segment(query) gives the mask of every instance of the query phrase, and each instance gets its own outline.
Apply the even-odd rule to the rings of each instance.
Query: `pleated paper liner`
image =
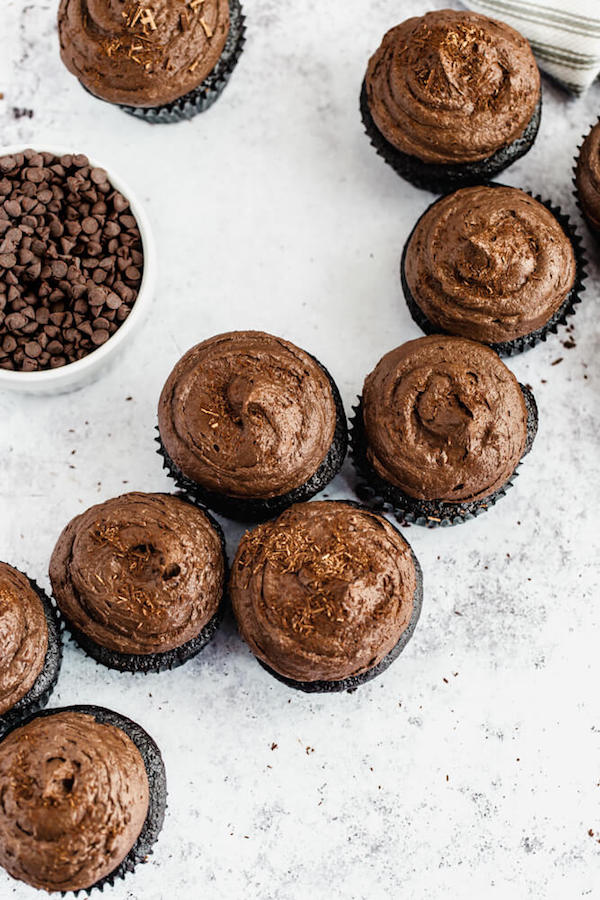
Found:
[[[402,177],[417,187],[436,193],[446,193],[462,187],[476,185],[491,179],[529,151],[537,135],[540,123],[542,102],[541,97],[531,118],[522,135],[510,144],[497,150],[493,155],[483,160],[458,164],[439,164],[423,162],[419,158],[403,153],[386,140],[377,127],[370,112],[367,96],[366,85],[363,80],[360,97],[360,108],[364,129],[378,155]]]
[[[48,637],[48,645],[43,668],[33,685],[25,696],[20,699],[15,705],[0,717],[0,738],[8,731],[16,727],[27,717],[41,710],[46,706],[57,683],[62,661],[62,633],[63,626],[60,615],[53,602],[32,578],[21,572],[39,597],[43,607],[47,625]]]
[[[412,637],[421,614],[423,597],[423,576],[421,567],[414,553],[410,547],[416,575],[416,586],[413,598],[413,610],[409,624],[392,650],[376,665],[361,674],[334,681],[327,681],[299,682],[284,676],[274,670],[261,660],[257,660],[262,667],[271,675],[286,686],[308,693],[334,693],[346,691],[352,693],[360,686],[370,681],[381,674],[396,660]],[[351,504],[360,508],[361,504]]]
[[[165,767],[159,748],[153,739],[140,725],[128,718],[112,710],[91,705],[75,705],[71,706],[49,709],[27,717],[24,721],[10,729],[11,731],[36,718],[64,712],[72,712],[90,715],[98,723],[111,725],[123,731],[134,743],[141,755],[147,774],[149,785],[149,807],[145,822],[138,838],[125,858],[113,871],[88,888],[75,891],[60,891],[61,896],[85,894],[96,889],[102,892],[106,885],[113,887],[116,879],[124,879],[127,874],[133,872],[137,865],[146,861],[151,854],[163,825],[167,804],[167,788]]]
[[[219,537],[223,554],[224,572],[223,593],[216,612],[195,637],[178,647],[171,650],[148,654],[125,653],[106,648],[93,640],[73,624],[63,611],[61,615],[66,629],[74,641],[84,652],[98,663],[112,669],[122,672],[151,674],[174,669],[184,664],[200,653],[215,636],[223,618],[226,602],[226,588],[228,577],[228,564],[226,552],[225,538],[221,526],[206,508],[201,508]],[[186,495],[176,491],[172,496],[196,506]]]
[[[581,142],[577,147],[577,154],[573,159],[574,164],[572,168],[572,181],[574,189],[574,195],[577,206],[582,216],[595,239],[600,241],[600,225],[593,220],[587,213],[581,201],[576,179],[579,157],[583,144],[587,137],[600,121],[599,116],[597,122],[591,126],[587,133],[581,137]],[[600,192],[599,190],[598,202],[600,211]]]
[[[208,109],[218,98],[226,86],[237,63],[245,42],[245,18],[239,0],[229,0],[230,14],[230,29],[221,56],[212,71],[199,86],[176,100],[158,107],[139,107],[119,105],[125,112],[152,124],[166,124],[190,119]]]
[[[357,495],[369,508],[394,514],[400,524],[408,523],[429,527],[441,527],[461,524],[482,514],[495,505],[506,493],[518,476],[517,469],[531,448],[538,428],[538,411],[533,393],[525,386],[520,384],[527,410],[527,436],[525,448],[520,461],[512,474],[502,486],[487,497],[478,500],[462,502],[451,502],[443,500],[426,500],[410,497],[399,488],[383,480],[375,471],[368,460],[366,435],[363,422],[362,397],[358,397],[358,404],[354,409],[354,415],[351,420],[350,441],[352,459],[359,481],[355,488]]]
[[[257,499],[249,498],[237,498],[211,491],[187,477],[171,458],[164,445],[157,427],[157,436],[158,452],[163,461],[163,467],[181,490],[193,501],[235,521],[257,523],[274,517],[293,504],[307,501],[329,484],[342,467],[348,449],[348,432],[346,415],[338,388],[329,372],[319,361],[312,357],[327,376],[331,387],[336,409],[336,425],[333,440],[327,455],[313,476],[297,488],[277,497]]]
[[[503,357],[514,356],[546,341],[551,334],[557,334],[559,327],[568,325],[568,318],[575,314],[577,306],[581,301],[581,295],[585,290],[586,269],[587,261],[583,248],[581,236],[567,215],[563,214],[561,210],[539,196],[524,192],[548,209],[558,221],[573,247],[576,265],[575,280],[573,286],[558,309],[545,324],[536,330],[512,340],[486,344]],[[400,266],[401,282],[406,303],[412,318],[426,335],[441,334],[453,334],[461,337],[457,332],[447,332],[430,321],[415,299],[408,284],[405,273],[405,262],[408,247],[414,232],[422,218],[434,206],[444,198],[442,197],[432,203],[418,219],[404,246]],[[493,188],[507,186],[492,182],[484,186]]]

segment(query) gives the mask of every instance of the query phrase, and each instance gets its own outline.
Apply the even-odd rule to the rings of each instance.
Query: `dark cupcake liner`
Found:
[[[568,318],[576,313],[576,307],[581,301],[581,295],[585,290],[586,269],[587,261],[582,244],[582,238],[568,216],[562,213],[560,207],[556,207],[539,196],[525,192],[548,209],[558,221],[573,247],[576,264],[575,282],[559,308],[543,326],[536,330],[512,340],[486,344],[503,357],[510,357],[525,351],[548,339],[550,334],[556,334],[560,326],[566,325]],[[464,337],[455,333],[446,331],[431,322],[416,301],[408,284],[405,273],[405,263],[408,246],[419,223],[429,210],[445,197],[441,197],[434,201],[417,220],[404,246],[400,266],[401,282],[407,306],[413,320],[426,335],[447,334]],[[500,187],[505,185],[492,182],[487,187]]]
[[[150,654],[140,654],[124,653],[109,649],[97,643],[75,626],[62,610],[61,615],[67,630],[75,642],[84,652],[98,663],[112,669],[122,672],[151,674],[174,669],[182,665],[200,653],[214,637],[223,619],[226,601],[226,588],[228,577],[228,564],[224,534],[220,525],[206,508],[201,508],[220,538],[224,565],[224,582],[223,593],[217,611],[196,637],[178,647],[167,651]],[[195,506],[187,496],[177,492],[173,495]]]
[[[42,590],[36,582],[24,573],[20,573],[28,579],[30,585],[39,597],[43,607],[47,625],[48,637],[48,645],[43,668],[33,685],[25,696],[20,699],[15,705],[0,717],[0,739],[7,731],[17,727],[27,717],[37,712],[45,707],[56,685],[60,671],[62,660],[62,624],[60,615],[49,596]]]
[[[572,177],[573,191],[576,205],[594,238],[600,241],[600,226],[594,222],[587,214],[580,198],[576,180],[576,176],[579,157],[583,143],[597,123],[600,119],[600,115],[596,123],[592,124],[585,135],[582,135],[581,142],[577,147],[577,155],[573,158]]]
[[[137,107],[125,105],[119,105],[121,109],[127,113],[151,124],[164,124],[188,120],[205,111],[216,101],[226,86],[237,63],[245,42],[245,17],[239,0],[229,0],[230,14],[230,29],[222,53],[213,70],[198,87],[169,103],[156,107]]]
[[[372,117],[368,103],[365,81],[363,80],[360,97],[360,110],[365,131],[377,153],[402,177],[417,187],[437,193],[446,193],[462,187],[476,185],[491,179],[529,151],[537,135],[540,123],[542,103],[541,95],[533,114],[522,135],[510,144],[501,148],[491,156],[482,160],[460,164],[437,164],[424,162],[418,158],[402,152],[385,139],[377,127]]]
[[[453,503],[443,500],[426,500],[411,497],[396,486],[385,481],[375,471],[367,458],[367,442],[363,419],[362,397],[358,397],[358,405],[354,407],[354,414],[351,420],[350,437],[351,454],[356,472],[361,480],[355,487],[356,494],[370,508],[393,514],[401,524],[407,523],[430,527],[457,525],[479,516],[491,508],[505,494],[518,476],[517,470],[523,459],[531,449],[538,429],[538,410],[534,396],[528,387],[520,384],[527,410],[527,435],[525,448],[520,461],[514,471],[504,484],[489,496],[477,500]]]
[[[308,693],[334,693],[346,691],[352,693],[360,686],[370,681],[381,674],[396,660],[412,637],[421,614],[423,595],[423,576],[421,567],[411,547],[410,549],[416,573],[416,586],[413,599],[413,611],[408,625],[397,643],[387,655],[376,665],[361,674],[334,681],[325,681],[303,682],[293,680],[282,675],[274,670],[261,660],[257,660],[263,669],[279,681],[289,687]],[[359,508],[361,504],[351,503]]]
[[[160,750],[154,740],[140,725],[123,715],[108,709],[92,705],[74,705],[70,706],[48,709],[29,716],[17,725],[13,726],[7,734],[34,719],[64,712],[72,712],[90,715],[99,723],[111,725],[120,729],[130,738],[140,752],[147,774],[149,785],[149,807],[145,822],[139,836],[124,860],[110,873],[88,888],[71,891],[54,892],[66,896],[71,893],[77,895],[97,889],[102,891],[106,885],[113,887],[116,879],[124,879],[127,874],[133,872],[137,865],[146,861],[153,852],[153,846],[156,842],[163,825],[167,803],[167,788],[165,767]]]
[[[285,494],[276,497],[259,499],[236,498],[210,491],[187,477],[170,457],[162,441],[158,427],[157,430],[158,453],[163,458],[163,467],[181,490],[196,503],[205,506],[230,519],[242,522],[260,522],[274,517],[294,503],[305,502],[322,490],[330,483],[341,468],[347,452],[348,436],[346,415],[338,388],[328,370],[315,358],[311,357],[323,371],[329,380],[336,408],[336,425],[332,443],[327,454],[314,475],[303,484]]]

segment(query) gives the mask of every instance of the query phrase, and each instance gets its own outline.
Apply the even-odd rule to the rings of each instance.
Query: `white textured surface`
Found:
[[[599,270],[594,262],[590,287],[575,319],[576,349],[564,349],[559,336],[510,363],[520,380],[532,384],[540,407],[540,434],[515,488],[488,514],[459,528],[430,531],[415,527],[405,531],[424,567],[426,591],[422,621],[406,651],[386,674],[352,695],[313,697],[290,691],[263,672],[239,640],[230,620],[199,658],[171,673],[146,678],[121,675],[97,666],[70,643],[53,705],[87,701],[112,707],[140,721],[160,743],[167,765],[170,794],[166,825],[150,862],[108,893],[112,900],[191,898],[413,898],[571,898],[597,895],[600,848],[600,793],[598,450],[600,343],[597,320]],[[161,490],[169,486],[153,444],[156,403],[162,383],[179,355],[193,343],[223,329],[257,327],[285,336],[316,354],[336,376],[348,407],[382,352],[418,334],[402,301],[397,269],[403,241],[432,197],[405,184],[376,156],[362,132],[356,101],[367,58],[388,26],[430,4],[393,0],[245,0],[249,41],[229,87],[213,109],[189,124],[151,128],[84,94],[59,61],[54,23],[56,0],[3,0],[0,72],[2,143],[69,144],[105,159],[146,200],[160,250],[159,290],[153,313],[126,357],[98,383],[78,393],[42,400],[0,395],[0,556],[45,582],[49,556],[61,527],[81,509],[128,489]],[[543,194],[577,216],[571,192],[571,160],[580,136],[597,115],[600,86],[575,102],[546,82],[544,116],[536,146],[502,178]],[[38,895],[0,872],[0,897],[27,900]],[[348,465],[328,495],[351,496],[352,471]],[[14,118],[12,107],[33,109],[33,117]],[[231,554],[241,530],[228,528]]]

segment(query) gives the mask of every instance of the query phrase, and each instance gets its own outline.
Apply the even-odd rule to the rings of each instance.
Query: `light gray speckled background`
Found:
[[[591,284],[575,319],[576,349],[564,349],[559,336],[510,363],[520,380],[532,384],[540,407],[540,434],[515,488],[491,513],[460,528],[432,531],[411,527],[406,533],[424,567],[426,590],[423,619],[407,651],[388,672],[353,695],[312,697],[290,691],[266,675],[242,645],[230,620],[203,655],[175,672],[147,678],[121,675],[97,666],[69,643],[54,705],[86,701],[113,707],[139,720],[163,747],[171,795],[165,828],[150,862],[109,893],[111,900],[346,898],[598,898],[600,847],[600,795],[598,444],[600,354],[598,264],[592,263]],[[365,376],[385,350],[419,334],[403,305],[397,270],[402,242],[432,197],[405,184],[376,156],[362,132],[356,103],[366,60],[388,26],[434,5],[413,0],[245,0],[249,41],[229,87],[213,110],[189,124],[151,128],[86,95],[58,61],[54,0],[2,0],[1,142],[59,143],[94,154],[123,175],[147,203],[160,249],[160,281],[153,315],[124,360],[100,382],[77,394],[42,400],[0,395],[0,556],[46,582],[47,563],[57,534],[68,519],[88,506],[130,488],[160,491],[168,486],[152,441],[156,404],[162,383],[179,355],[194,342],[224,329],[258,327],[285,336],[312,351],[332,370],[349,408]],[[571,160],[580,136],[600,111],[600,86],[574,101],[546,82],[541,132],[533,150],[502,178],[545,195],[578,218],[571,193]],[[29,900],[37,894],[0,873],[0,897]],[[352,472],[348,465],[328,495],[351,496]],[[33,117],[16,118],[12,108],[33,109]],[[233,554],[240,529],[229,528]]]

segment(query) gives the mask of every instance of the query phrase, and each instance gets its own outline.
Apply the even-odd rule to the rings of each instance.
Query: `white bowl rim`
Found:
[[[103,168],[107,173],[111,185],[127,199],[140,230],[144,259],[142,278],[136,299],[127,318],[104,344],[89,353],[81,359],[66,364],[60,368],[29,372],[0,369],[0,387],[19,386],[40,387],[67,381],[74,382],[85,376],[87,372],[99,366],[105,358],[112,354],[127,337],[141,318],[151,299],[156,277],[156,255],[153,235],[147,215],[135,192],[118,175],[114,176],[111,167],[106,166],[93,155],[81,149],[76,150],[44,145],[41,149],[32,144],[0,146],[0,157],[22,153],[29,148],[37,151],[51,153],[58,157],[81,154],[86,155],[93,167]]]

